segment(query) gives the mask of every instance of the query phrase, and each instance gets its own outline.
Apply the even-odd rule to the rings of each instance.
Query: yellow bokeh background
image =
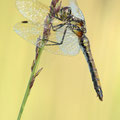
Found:
[[[97,67],[101,82],[104,94],[104,102],[99,101],[93,88],[93,84],[91,78],[87,63],[83,54],[81,50],[79,55],[73,57],[52,55],[46,52],[42,54],[39,67],[43,67],[42,71],[36,80],[29,97],[22,116],[22,120],[120,120],[120,52],[120,0],[78,0],[79,6],[82,10],[84,14],[86,20],[87,28],[87,35],[90,41],[91,45],[92,53]],[[17,10],[15,4],[15,0],[1,0],[0,3],[0,120],[16,120],[19,110],[26,88],[29,78],[31,73],[30,68],[35,55],[35,46],[27,42],[18,36],[13,30],[13,26],[19,21],[26,20]],[[45,4],[49,4],[47,0]]]

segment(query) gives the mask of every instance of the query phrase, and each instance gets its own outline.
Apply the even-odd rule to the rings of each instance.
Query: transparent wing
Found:
[[[48,8],[50,7],[47,7],[37,0],[16,0],[16,5],[20,13],[29,20],[33,22],[34,23],[38,23],[36,24],[42,23],[43,24],[45,18],[49,10]]]
[[[72,31],[68,29],[65,36],[63,44],[61,45],[45,46],[45,48],[44,49],[49,52],[53,54],[62,55],[68,55],[72,56],[78,54],[80,49],[79,42],[78,43],[78,38]],[[38,36],[42,36],[43,30],[42,31],[43,26],[41,24],[41,27],[37,26],[37,25],[30,22],[28,23],[20,23],[22,22],[18,23],[14,26],[14,31],[20,36],[27,41],[35,45],[36,47],[37,41],[37,39],[40,37]],[[60,43],[62,39],[63,33],[65,29],[66,26],[64,26],[64,27],[55,32],[53,31],[51,31],[51,36],[50,34],[49,40],[56,42],[59,42]],[[48,42],[47,44],[53,44],[49,42]]]
[[[85,20],[84,16],[78,5],[77,0],[65,0],[65,5],[66,5],[70,7],[71,7],[72,11],[72,14],[77,17],[83,20]]]
[[[42,31],[44,30],[40,29],[41,28],[37,26],[37,25],[30,23],[20,23],[22,22],[18,23],[13,27],[15,28],[13,28],[16,33],[24,39],[29,42],[35,45],[36,45],[37,38],[41,35],[42,35]],[[42,28],[44,27],[40,27]]]
[[[78,54],[80,50],[80,46],[79,44],[78,37],[68,28],[66,33],[65,36],[63,43],[63,44],[60,45],[48,46],[45,47],[46,50],[55,54],[66,55],[73,56]],[[50,40],[55,41],[53,40],[57,40],[54,42],[56,42],[60,43],[62,39],[64,31],[66,26],[65,26],[61,28],[56,31],[56,38],[54,35],[50,36]]]
[[[78,38],[72,31],[68,28],[66,33],[65,36],[63,44],[59,46],[60,50],[65,54],[63,55],[77,55],[79,53],[80,49]],[[60,42],[61,42],[63,36],[63,32],[64,32],[66,26],[60,29],[56,32],[57,41]]]

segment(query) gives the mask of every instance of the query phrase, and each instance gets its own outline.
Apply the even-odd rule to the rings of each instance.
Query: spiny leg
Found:
[[[94,86],[94,88],[98,96],[101,101],[103,100],[103,94],[102,89],[100,83],[99,77],[97,71],[94,61],[92,55],[89,42],[88,38],[85,36],[80,40],[80,45],[85,56],[88,63],[91,74],[92,79]]]

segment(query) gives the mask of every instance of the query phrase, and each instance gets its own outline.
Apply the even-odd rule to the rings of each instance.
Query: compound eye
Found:
[[[61,12],[61,14],[62,16],[65,12],[66,11],[62,8],[60,12]]]
[[[68,10],[67,14],[70,15],[71,15],[71,9],[68,9]]]
[[[65,10],[63,8],[61,11],[62,14],[65,14]]]

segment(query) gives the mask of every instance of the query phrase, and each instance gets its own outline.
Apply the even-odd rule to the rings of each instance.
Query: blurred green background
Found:
[[[73,57],[61,56],[54,55],[44,52],[41,57],[40,66],[44,68],[36,80],[29,97],[21,120],[88,120],[120,120],[120,52],[120,0],[78,0],[79,6],[83,12],[86,20],[87,28],[87,35],[90,40],[91,46],[92,51],[101,81],[102,86],[104,94],[104,102],[99,101],[93,88],[93,84],[91,78],[87,63],[81,50],[79,55]],[[0,120],[16,120],[22,100],[24,95],[31,71],[30,70],[31,65],[35,55],[35,46],[27,42],[21,38],[13,31],[13,27],[16,23],[20,21],[25,20],[23,16],[17,11],[15,4],[15,0],[1,0],[0,3]],[[45,4],[49,5],[50,1],[45,0]]]

